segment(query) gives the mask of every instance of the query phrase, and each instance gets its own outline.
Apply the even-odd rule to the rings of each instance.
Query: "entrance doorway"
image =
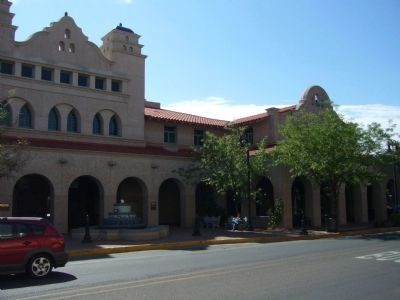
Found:
[[[20,178],[15,185],[13,193],[13,204],[12,215],[20,217],[22,216],[27,217],[46,217],[50,216],[52,220],[53,210],[53,188],[49,180],[44,176],[36,174],[29,174],[31,175],[26,175]]]
[[[196,216],[216,216],[221,215],[221,208],[217,205],[215,197],[216,195],[215,191],[213,187],[202,182],[197,185],[196,190],[195,198],[196,204]]]
[[[368,185],[367,188],[367,194],[368,212],[368,220],[369,222],[373,222],[375,219],[375,214],[376,214],[374,202],[374,189],[373,185]]]
[[[264,216],[271,215],[271,214],[274,210],[274,204],[273,187],[271,181],[266,177],[262,177],[264,178],[260,179],[257,185],[257,190],[260,190],[260,192],[257,196],[256,207],[256,216]]]
[[[99,225],[101,213],[100,200],[102,194],[100,190],[100,185],[96,179],[90,176],[80,176],[71,183],[68,194],[68,225],[69,229],[86,226],[86,215],[89,215],[89,225]]]
[[[132,177],[127,178],[121,182],[118,188],[117,195],[117,202],[120,202],[121,199],[123,199],[125,203],[131,205],[131,211],[140,219],[140,223],[144,223],[144,198],[145,200],[144,191],[144,185],[139,179]]]
[[[159,224],[166,225],[180,226],[181,222],[180,201],[181,203],[180,189],[175,179],[168,179],[162,183],[159,189]]]
[[[387,216],[389,217],[395,212],[397,212],[396,201],[396,196],[394,180],[392,179],[391,179],[387,182],[386,189],[386,202]]]
[[[346,184],[345,189],[346,210],[346,223],[354,223],[356,219],[355,213],[356,205],[355,206],[356,201],[355,196],[356,198],[355,191],[355,187],[352,185]]]
[[[305,189],[304,184],[301,179],[297,178],[293,181],[292,188],[292,202],[293,224],[293,228],[297,228],[301,226],[301,221],[303,217],[305,218],[306,211],[305,198]]]

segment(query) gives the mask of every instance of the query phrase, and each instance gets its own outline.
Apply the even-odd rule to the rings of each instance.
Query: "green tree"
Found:
[[[287,166],[293,177],[304,176],[313,180],[321,186],[326,187],[330,195],[332,217],[336,217],[337,212],[339,191],[343,184],[368,183],[379,179],[382,174],[381,167],[391,159],[387,156],[386,142],[392,139],[393,127],[384,131],[378,123],[372,123],[365,129],[355,123],[347,122],[331,108],[326,108],[318,112],[299,111],[286,119],[280,130],[282,137],[274,152],[275,164]]]
[[[184,170],[179,170],[180,174],[195,183],[201,181],[213,187],[219,193],[233,192],[236,205],[248,197],[250,191],[250,198],[255,199],[257,191],[253,189],[249,190],[249,179],[251,184],[257,176],[265,174],[267,167],[267,154],[264,140],[255,147],[251,147],[250,143],[246,139],[244,133],[245,128],[232,127],[227,129],[227,133],[220,137],[208,132],[206,133],[203,148],[196,150],[197,156],[194,164],[190,167]]]
[[[5,137],[4,133],[6,132],[7,128],[10,124],[9,112],[4,106],[0,105],[0,177],[6,177],[10,176],[14,172],[18,171],[26,162],[27,158],[23,153],[23,150],[27,144],[26,140],[20,139],[15,140]]]

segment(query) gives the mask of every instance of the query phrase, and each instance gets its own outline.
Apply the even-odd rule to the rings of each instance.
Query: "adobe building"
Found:
[[[269,108],[264,113],[230,122],[165,110],[157,103],[145,101],[145,57],[139,40],[140,36],[130,29],[120,25],[106,34],[100,47],[91,42],[68,14],[23,42],[15,41],[16,26],[12,24],[13,15],[10,11],[11,3],[7,0],[0,0],[0,102],[10,113],[5,134],[9,139],[24,138],[30,143],[25,151],[26,165],[12,177],[0,179],[0,216],[49,216],[61,232],[85,225],[85,215],[89,214],[91,224],[98,225],[112,211],[114,203],[123,199],[130,204],[145,226],[164,224],[187,227],[193,225],[196,214],[202,214],[203,201],[209,201],[226,210],[228,215],[233,213],[230,194],[219,197],[203,184],[190,185],[175,172],[178,168],[187,166],[193,160],[192,147],[201,145],[205,130],[221,135],[228,124],[247,126],[247,131],[255,144],[267,135],[269,144],[274,145],[279,138],[278,126],[289,115],[301,108],[311,110],[319,109],[319,102],[329,101],[328,95],[321,87],[315,86],[308,88],[297,104],[283,109]],[[252,203],[252,215],[263,216],[274,204],[274,200],[281,199],[284,204],[284,226],[289,228],[299,226],[298,213],[303,210],[309,225],[320,227],[329,208],[318,185],[304,178],[291,178],[285,168],[276,168],[266,173],[255,185],[263,189],[266,195],[262,203]],[[339,224],[375,222],[384,222],[387,218],[387,199],[392,200],[396,194],[394,173],[388,172],[388,177],[382,182],[367,186],[343,187],[339,208]],[[242,216],[247,214],[245,203],[242,207]]]

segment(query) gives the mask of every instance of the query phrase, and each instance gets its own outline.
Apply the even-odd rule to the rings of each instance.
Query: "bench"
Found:
[[[219,228],[220,226],[220,224],[221,216],[214,217],[214,216],[205,216],[201,217],[201,224],[203,228]]]

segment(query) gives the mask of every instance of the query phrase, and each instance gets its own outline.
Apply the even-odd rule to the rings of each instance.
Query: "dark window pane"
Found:
[[[58,131],[60,129],[59,124],[59,117],[57,112],[55,108],[54,108],[50,111],[48,121],[48,130]]]
[[[35,224],[31,224],[29,225],[31,230],[31,231],[33,234],[34,235],[43,235],[45,231],[45,226],[43,226]]]
[[[70,84],[72,83],[72,74],[71,72],[61,71],[60,74],[60,81],[61,83]]]
[[[21,76],[24,77],[33,78],[34,71],[34,67],[35,66],[31,65],[22,64],[21,71]]]
[[[0,73],[12,75],[13,73],[14,63],[10,61],[6,61],[2,60],[1,62],[0,60]]]
[[[53,70],[51,69],[46,68],[42,68],[41,77],[42,80],[52,81],[53,79]]]
[[[167,143],[175,143],[176,138],[175,131],[175,127],[169,126],[165,126],[164,131],[164,142]]]
[[[118,124],[115,116],[114,116],[110,119],[109,128],[109,135],[117,136],[119,135]]]
[[[69,48],[70,49],[68,49],[70,53],[75,53],[75,45],[72,43],[70,43]]]
[[[19,118],[19,127],[22,128],[31,128],[32,126],[31,113],[27,105],[25,105],[20,109]]]
[[[244,131],[244,136],[248,144],[253,145],[253,128],[250,127],[248,128]]]
[[[0,224],[0,239],[9,239],[13,237],[13,229],[11,224]]]
[[[95,82],[95,87],[96,89],[100,89],[104,90],[105,88],[105,79],[103,78],[96,77]]]
[[[197,146],[203,146],[204,140],[204,131],[202,130],[194,130],[194,145]]]
[[[79,74],[78,77],[78,85],[81,86],[88,87],[89,85],[89,76],[81,74]]]
[[[99,114],[96,114],[93,120],[93,134],[100,134],[98,135],[102,134],[102,125],[101,116],[100,118]]]
[[[67,123],[67,131],[70,132],[78,132],[78,122],[77,117],[74,111],[71,111],[68,116]]]
[[[116,92],[120,92],[122,91],[121,86],[122,88],[122,82],[117,80],[112,80],[112,91]]]
[[[13,224],[13,236],[17,238],[25,237],[26,236],[30,235],[30,231],[29,227],[25,224]]]

